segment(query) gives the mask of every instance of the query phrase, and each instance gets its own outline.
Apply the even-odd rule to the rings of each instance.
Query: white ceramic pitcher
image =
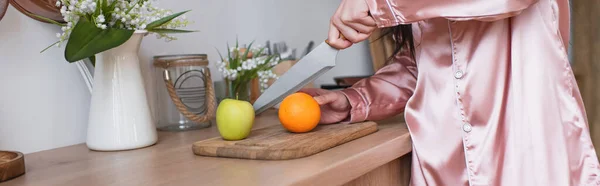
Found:
[[[89,149],[100,151],[111,151],[135,149],[149,146],[155,144],[157,140],[157,134],[155,124],[152,117],[146,93],[139,63],[138,53],[142,39],[147,33],[146,31],[136,31],[130,39],[121,45],[101,53],[96,56],[97,58],[94,73],[93,88],[91,101],[87,137],[87,145]]]

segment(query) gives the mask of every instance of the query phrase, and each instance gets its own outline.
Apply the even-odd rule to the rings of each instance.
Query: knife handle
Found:
[[[342,33],[340,31],[339,35],[340,33],[340,39],[346,40],[346,39]],[[330,44],[328,39],[326,39],[325,42],[330,45],[332,44]]]

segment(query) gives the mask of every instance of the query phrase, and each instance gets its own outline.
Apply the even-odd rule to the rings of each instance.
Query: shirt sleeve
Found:
[[[538,2],[538,0],[366,0],[371,14],[379,27],[386,27],[395,26],[401,24],[408,24],[427,19],[436,18],[444,18],[457,21],[467,20],[493,21],[517,15],[532,5]]]
[[[350,102],[351,108],[349,118],[342,122],[348,122],[353,123],[368,120],[379,120],[399,114],[403,112],[409,98],[412,96],[416,86],[417,78],[417,69],[415,61],[405,53],[400,53],[394,57],[393,61],[379,70],[372,76],[355,83],[352,87],[342,90],[342,92]]]

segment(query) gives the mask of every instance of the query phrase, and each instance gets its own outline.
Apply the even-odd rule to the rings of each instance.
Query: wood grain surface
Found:
[[[409,154],[400,158],[394,160],[371,171],[366,174],[343,185],[344,186],[409,186],[410,182],[412,157]]]
[[[148,186],[168,185],[178,186],[185,185],[204,186],[222,185],[267,186],[274,185],[278,186],[295,185],[342,185],[359,177],[409,153],[412,148],[410,137],[405,124],[399,121],[399,117],[377,122],[379,127],[377,132],[308,157],[284,161],[254,160],[197,156],[192,151],[191,146],[194,142],[219,136],[216,126],[200,130],[181,132],[158,132],[159,140],[156,145],[136,150],[112,152],[103,152],[91,151],[83,144],[54,149],[25,155],[27,173],[14,179],[1,183],[0,186],[91,186],[120,185],[135,186],[139,185]],[[275,111],[268,111],[256,117],[254,130],[276,125],[277,116]]]
[[[266,160],[283,160],[300,158],[312,155],[334,147],[352,140],[368,135],[377,131],[377,124],[374,122],[367,122],[351,124],[341,124],[321,125],[309,132],[305,133],[290,133],[277,122],[277,124],[273,126],[253,131],[250,136],[245,139],[237,141],[230,141],[224,140],[220,137],[213,138],[197,142],[193,144],[192,148],[195,154],[205,156]]]
[[[25,172],[24,156],[23,154],[19,152],[5,151],[0,151],[0,182],[1,182],[12,179],[19,176],[24,174]]]
[[[600,144],[600,64],[600,20],[600,1],[596,0],[572,0],[572,36],[571,40],[573,49],[572,47],[573,70],[577,79],[578,86],[581,92],[583,98],[592,140],[596,148],[597,155],[600,156],[600,148],[598,148]]]

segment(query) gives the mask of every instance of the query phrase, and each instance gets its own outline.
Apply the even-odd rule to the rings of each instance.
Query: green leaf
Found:
[[[150,32],[161,33],[165,34],[174,33],[183,33],[198,32],[196,31],[187,30],[171,29],[166,29],[157,28],[148,30]]]
[[[246,49],[242,57],[240,58],[243,60],[247,60],[248,52],[249,54],[252,45],[254,41],[253,42],[252,41]]]
[[[140,4],[138,3],[142,0],[137,0],[139,1],[135,1],[137,2],[135,3],[130,7],[129,7],[125,13],[125,14],[129,14],[129,12],[136,6],[134,5]],[[133,0],[127,0],[128,3],[131,4],[131,1]]]
[[[105,2],[102,3],[107,5],[106,6],[105,8],[104,6],[103,13],[105,16],[105,22],[111,22],[108,20],[112,20],[113,18],[111,13],[110,12],[114,10],[117,2],[120,2],[116,0],[112,0],[114,1],[109,5]],[[103,0],[106,1],[108,0]]]
[[[237,34],[236,37],[236,43],[235,47],[236,49],[239,48],[239,42]]]
[[[58,41],[54,43],[44,49],[39,53],[41,53],[45,52],[45,51],[54,46],[61,41]]]
[[[108,0],[102,0],[102,7],[101,5],[102,9],[102,12],[105,13],[111,10],[107,8],[109,8]],[[113,3],[115,2],[117,1],[113,1]]]
[[[93,67],[94,66],[95,67],[96,58],[95,55],[93,55],[87,59],[90,60],[90,61]]]
[[[50,23],[60,26],[66,26],[66,24],[64,23],[60,23],[51,19],[45,17],[30,13],[25,11],[25,14],[38,18]]]
[[[75,62],[92,56],[96,54],[118,46],[125,42],[133,35],[134,31],[132,30],[118,29],[110,28],[105,30],[98,28],[92,23],[84,19],[80,19],[74,28],[66,45],[65,56],[66,60],[70,62]]]
[[[216,49],[221,60],[223,61],[226,59],[223,59],[223,57],[218,49],[215,47],[215,49]]]
[[[108,11],[114,10],[117,4],[117,2],[120,2],[116,0],[115,0],[109,5],[111,6],[107,6],[109,7],[104,11],[106,12],[110,12]]]
[[[228,54],[228,61],[231,62],[231,53],[229,44],[228,43],[226,44],[227,48],[226,50],[229,52],[227,52]]]
[[[168,16],[155,21],[147,25],[146,27],[148,30],[156,28],[161,26],[177,17],[181,15],[190,11],[192,10],[188,10],[186,11],[185,11],[174,14]]]
[[[96,0],[96,5],[97,3],[96,9],[92,17],[92,19],[94,19],[95,21],[96,17],[98,17],[99,16],[103,7],[102,0]]]
[[[264,47],[260,49],[257,53],[258,54],[252,54],[256,57],[261,57],[258,55],[262,54],[265,49]]]
[[[274,55],[267,57],[265,64],[262,65],[265,65],[266,68],[271,68],[275,66],[270,66],[270,63],[273,58],[274,60]]]
[[[93,14],[90,15],[92,21],[90,22],[96,23],[96,18],[100,15],[102,14],[103,6],[104,6],[103,4],[103,0],[94,0],[94,1],[97,5],[95,10],[94,10]]]

